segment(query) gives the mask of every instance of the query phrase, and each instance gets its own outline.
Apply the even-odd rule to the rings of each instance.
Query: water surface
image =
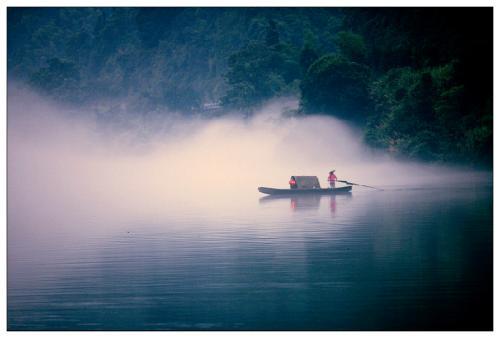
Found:
[[[61,221],[56,212],[53,216],[54,226],[47,224],[48,216],[39,222],[28,217],[31,210],[17,210],[15,200],[9,208],[8,237],[8,329],[13,330],[392,330],[492,330],[493,289],[492,242],[492,184],[456,187],[392,187],[382,192],[365,189],[354,189],[353,195],[286,198],[263,198],[257,193],[242,197],[225,207],[205,195],[195,196],[205,208],[165,208],[164,212],[106,221],[84,210]]]

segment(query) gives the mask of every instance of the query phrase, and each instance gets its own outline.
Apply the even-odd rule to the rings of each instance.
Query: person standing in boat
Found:
[[[334,174],[335,170],[333,170],[329,172],[329,174],[328,179],[327,179],[330,185],[330,188],[335,188],[335,183],[337,179],[336,175]]]
[[[296,180],[294,176],[291,176],[291,178],[289,182],[290,186],[290,189],[297,189],[297,184]]]

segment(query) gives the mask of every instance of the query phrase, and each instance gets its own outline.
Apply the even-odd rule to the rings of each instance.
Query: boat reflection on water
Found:
[[[336,196],[334,195],[332,196],[330,196],[330,210],[332,214],[335,214],[336,210]]]
[[[290,201],[289,207],[293,211],[312,210],[316,210],[320,209],[322,199],[328,201],[329,208],[332,215],[336,213],[337,207],[337,200],[347,200],[352,198],[352,194],[336,195],[324,195],[308,194],[306,195],[301,195],[289,196],[283,195],[267,196],[259,198],[259,203],[264,204],[279,200],[281,201],[286,200]]]
[[[297,211],[295,210],[306,209],[319,209],[321,200],[321,196],[317,195],[314,195],[310,196],[296,196],[290,197],[290,206],[292,210]]]

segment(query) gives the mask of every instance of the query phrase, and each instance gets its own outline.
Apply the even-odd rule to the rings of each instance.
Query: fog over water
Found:
[[[44,98],[21,86],[11,86],[8,97],[8,206],[9,226],[18,227],[25,225],[30,233],[34,224],[43,233],[47,227],[65,227],[87,221],[101,225],[130,219],[155,218],[161,219],[173,211],[216,215],[221,210],[242,210],[262,195],[256,191],[258,186],[286,187],[290,175],[317,175],[322,185],[327,186],[326,177],[329,170],[335,169],[338,178],[385,188],[396,188],[435,184],[446,186],[489,177],[489,173],[465,172],[444,167],[397,161],[368,148],[363,144],[361,132],[334,118],[323,116],[293,117],[284,113],[298,104],[292,99],[275,101],[265,106],[252,117],[245,118],[237,114],[211,118],[185,117],[179,114],[162,115],[161,113],[120,117],[116,121],[101,122],[90,109],[75,110]]]
[[[250,118],[231,115],[209,119],[157,114],[135,116],[126,127],[119,127],[120,123],[103,127],[93,113],[66,108],[20,87],[15,87],[9,91],[8,110],[8,129],[9,211],[19,207],[31,213],[46,213],[51,208],[97,212],[99,215],[162,212],[167,207],[227,207],[238,202],[234,195],[258,197],[257,186],[286,187],[289,175],[317,175],[325,187],[328,170],[335,169],[339,178],[370,185],[383,187],[400,185],[449,184],[484,176],[480,173],[464,172],[437,166],[397,161],[368,148],[363,144],[361,132],[334,118],[323,116],[291,117],[283,114],[286,109],[298,105],[295,100],[281,100],[267,105]],[[200,202],[197,197],[201,194],[209,194],[211,198]]]
[[[250,118],[236,114],[210,118],[157,113],[125,116],[105,122],[89,109],[74,110],[40,96],[21,86],[10,86],[8,96],[8,281],[9,328],[16,329],[188,329],[192,328],[311,329],[450,328],[458,317],[465,328],[489,326],[488,309],[491,290],[491,187],[472,189],[474,182],[491,182],[491,173],[469,171],[412,162],[397,161],[364,145],[360,131],[335,118],[323,116],[297,117],[287,113],[298,104],[295,99],[273,101]],[[385,188],[384,193],[355,187],[352,195],[266,200],[257,190],[257,186],[286,187],[290,175],[317,175],[323,187],[330,169],[336,169],[338,178]],[[477,283],[487,286],[477,295],[472,293]],[[397,322],[392,319],[396,309],[403,309]],[[443,309],[433,311],[437,298]],[[472,246],[464,244],[466,239],[478,242]],[[392,310],[380,312],[379,303]],[[282,316],[284,308],[290,315]]]

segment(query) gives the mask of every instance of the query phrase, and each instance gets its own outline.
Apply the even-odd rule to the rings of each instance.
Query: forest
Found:
[[[297,114],[327,114],[344,120],[362,129],[366,143],[397,158],[407,158],[437,163],[462,164],[478,167],[493,167],[493,8],[144,8],[10,8],[8,9],[7,52],[8,80],[27,84],[38,92],[64,104],[94,107],[98,114],[113,118],[123,113],[142,114],[153,111],[181,112],[185,114],[211,114],[203,108],[210,104],[227,113],[238,111],[250,114],[269,100],[280,97],[297,97],[300,103]]]

